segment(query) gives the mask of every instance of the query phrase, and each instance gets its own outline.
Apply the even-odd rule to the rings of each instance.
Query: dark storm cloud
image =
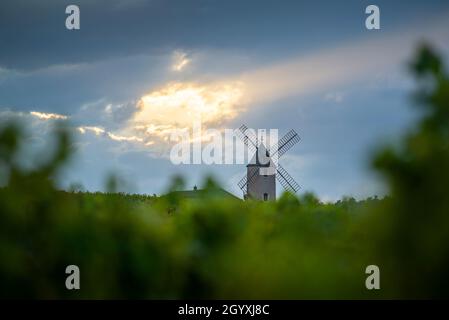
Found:
[[[343,40],[344,36],[335,39],[332,35],[336,25],[342,31],[347,31],[351,34],[363,31],[363,11],[368,1],[345,1],[344,7],[337,1],[306,2],[302,1],[277,1],[247,0],[243,1],[181,0],[96,0],[52,0],[31,1],[21,0],[2,0],[0,4],[0,66],[19,70],[39,68],[53,64],[72,64],[119,56],[146,53],[156,54],[162,51],[179,47],[192,47],[249,48],[269,51],[273,54],[283,48],[303,48],[306,42],[308,48],[325,40],[333,41]],[[79,5],[81,12],[81,30],[69,31],[65,28],[65,7],[70,4]],[[382,7],[388,9],[383,17],[387,22],[391,17],[391,11],[396,13],[400,10],[407,19],[407,10],[417,5],[410,1],[404,6],[398,2],[387,1]],[[396,17],[392,22],[401,20]],[[437,2],[436,6],[444,6]]]
[[[163,1],[159,0],[141,1],[102,1],[41,1],[7,0],[2,2],[0,13],[0,37],[1,41],[0,64],[5,67],[22,69],[37,68],[50,64],[73,63],[83,62],[120,55],[129,55],[151,51],[157,51],[180,46],[220,46],[233,45],[259,38],[258,33],[263,32],[265,39],[269,35],[255,19],[263,21],[267,29],[274,21],[267,14],[274,15],[279,14],[288,20],[288,13],[280,7],[275,9],[276,3],[257,9],[257,19],[253,14],[255,6],[260,6],[260,1],[223,2],[207,1]],[[70,4],[77,4],[81,11],[81,30],[69,31],[65,29],[65,7]]]

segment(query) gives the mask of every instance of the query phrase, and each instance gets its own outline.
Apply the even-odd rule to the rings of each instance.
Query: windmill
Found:
[[[295,193],[300,189],[299,185],[277,161],[283,155],[297,143],[301,140],[295,130],[291,130],[280,139],[277,143],[270,147],[264,145],[263,141],[259,142],[257,135],[244,124],[236,132],[238,137],[243,140],[250,152],[254,154],[247,166],[247,174],[238,182],[238,186],[242,189],[245,198],[252,198],[266,201],[267,200],[276,200],[276,178],[285,190]]]

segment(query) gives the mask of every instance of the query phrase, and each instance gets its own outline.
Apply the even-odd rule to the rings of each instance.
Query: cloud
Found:
[[[177,83],[170,83],[141,97],[137,105],[138,109],[132,120],[133,122],[146,124],[151,123],[173,124],[183,126],[192,124],[192,120],[200,119],[205,123],[216,123],[224,120],[231,119],[238,115],[239,108],[242,95],[242,85],[237,82],[215,83],[207,84],[175,82]]]
[[[54,113],[47,113],[35,111],[31,111],[30,114],[42,120],[65,120],[69,118],[67,116]]]
[[[81,126],[83,127],[78,127],[78,130],[83,134],[84,134],[88,131],[94,132],[97,136],[102,134],[106,132],[105,131],[103,128],[92,126]]]
[[[53,124],[49,120],[64,120],[69,117],[63,115],[51,113],[47,113],[39,112],[35,111],[27,112],[16,111],[8,109],[0,109],[0,117],[1,123],[8,123],[11,121],[20,123],[25,129],[29,129],[34,126],[40,126],[49,127]]]
[[[140,137],[144,137],[163,142],[167,142],[170,134],[176,130],[191,130],[195,124],[199,124],[204,128],[218,128],[228,121],[237,117],[244,107],[242,97],[244,88],[240,82],[221,82],[204,84],[189,82],[176,82],[167,84],[142,96],[137,104],[135,113],[133,115],[125,125],[123,129]]]
[[[247,97],[254,105],[277,100],[290,96],[295,96],[303,94],[311,94],[341,86],[356,81],[361,78],[373,78],[384,72],[390,73],[397,71],[397,66],[404,63],[408,60],[416,45],[424,39],[439,48],[448,51],[449,47],[445,39],[449,39],[449,29],[447,23],[449,19],[449,14],[445,13],[424,27],[421,23],[418,28],[412,28],[408,26],[406,30],[401,29],[394,32],[382,34],[376,37],[369,37],[333,48],[327,48],[308,55],[303,55],[250,70],[242,74],[239,78],[246,86]]]
[[[78,130],[82,135],[91,132],[100,137],[106,137],[114,141],[122,143],[132,143],[135,147],[139,146],[143,150],[148,150],[162,157],[168,157],[168,152],[172,144],[177,143],[170,140],[171,134],[177,130],[193,130],[194,125],[201,125],[201,139],[209,139],[207,128],[217,128],[227,121],[234,118],[240,113],[243,106],[241,99],[243,88],[239,82],[219,82],[204,84],[189,82],[171,82],[142,96],[138,101],[115,105],[99,101],[83,106],[83,114],[101,111],[97,118],[110,126],[86,125],[78,126]],[[116,113],[127,113],[127,119],[104,121],[106,119],[116,119]]]
[[[176,50],[173,54],[172,70],[175,71],[179,72],[183,70],[191,61],[191,60],[185,52]]]
[[[113,140],[119,142],[140,144],[144,148],[167,150],[170,144],[169,137],[175,129],[190,130],[196,121],[200,122],[204,129],[212,128],[221,130],[246,111],[257,112],[259,105],[265,104],[292,96],[320,93],[324,95],[324,100],[341,104],[345,95],[338,87],[362,79],[379,79],[379,74],[392,72],[393,68],[405,61],[423,33],[433,43],[441,44],[445,48],[443,40],[449,33],[444,20],[436,19],[433,23],[422,29],[411,29],[404,35],[402,29],[392,33],[385,33],[366,40],[361,40],[299,56],[252,68],[246,71],[242,71],[211,81],[167,81],[132,101],[121,103],[110,103],[103,99],[93,105],[99,114],[97,119],[107,126],[103,134]],[[182,70],[190,61],[186,53],[181,51],[176,51],[173,56],[173,65],[176,70]],[[85,112],[90,115],[92,107],[85,107]]]
[[[164,80],[148,92],[124,102],[115,102],[105,98],[84,105],[75,117],[79,122],[78,131],[83,134],[89,131],[117,142],[139,144],[142,148],[163,149],[168,147],[170,134],[177,129],[191,129],[195,121],[199,121],[204,128],[222,129],[246,111],[257,112],[259,106],[292,96],[320,93],[324,95],[324,100],[342,103],[345,94],[339,90],[340,86],[362,79],[379,79],[379,74],[390,73],[399,63],[404,62],[421,36],[425,35],[432,42],[447,47],[443,40],[449,36],[447,24],[443,19],[437,19],[424,28],[407,30],[405,35],[402,29],[392,33],[380,33],[376,36],[308,54],[254,67],[245,71],[240,70],[225,76],[221,73],[215,75],[215,80],[201,78],[201,74],[193,74],[183,80]],[[181,71],[192,61],[187,53],[179,50],[172,54],[172,70]],[[65,116],[34,111],[33,115],[43,120],[54,119],[61,119]],[[53,69],[64,71],[73,71],[81,66],[74,66]],[[193,81],[190,76],[198,79]]]
[[[138,142],[143,142],[143,138],[141,138],[134,136],[122,136],[111,133],[107,133],[109,137],[113,140],[119,141]],[[145,143],[148,144],[149,142]]]
[[[97,136],[104,136],[116,141],[123,142],[144,142],[144,140],[145,139],[134,136],[125,136],[106,131],[105,129],[101,127],[91,126],[81,126],[77,128],[80,133],[84,135],[88,132],[92,132],[93,133]],[[147,141],[145,145],[151,145],[151,141]]]

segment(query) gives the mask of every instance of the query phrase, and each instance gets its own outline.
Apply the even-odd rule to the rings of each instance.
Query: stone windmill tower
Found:
[[[245,198],[251,198],[265,201],[276,199],[276,180],[278,180],[285,190],[295,193],[300,189],[299,185],[277,161],[283,155],[294,145],[300,141],[298,134],[293,130],[291,130],[273,146],[270,149],[265,146],[263,141],[259,142],[258,137],[243,124],[238,130],[237,134],[243,141],[250,151],[255,153],[247,166],[247,174],[239,181],[238,186],[242,189]]]

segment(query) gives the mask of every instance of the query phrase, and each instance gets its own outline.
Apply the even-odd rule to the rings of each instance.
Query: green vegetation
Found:
[[[58,146],[52,159],[31,171],[22,169],[18,163],[18,153],[24,141],[20,130],[12,124],[0,129],[0,173],[7,186],[0,189],[0,296],[32,298],[235,298],[428,298],[449,296],[449,102],[449,79],[439,59],[428,48],[422,48],[412,69],[423,84],[418,95],[423,117],[414,130],[407,134],[399,148],[387,148],[377,153],[373,166],[386,178],[391,194],[388,198],[359,201],[344,199],[333,204],[322,203],[310,193],[298,198],[287,193],[274,203],[226,199],[216,196],[214,183],[209,179],[203,199],[185,200],[173,193],[165,197],[114,194],[114,180],[110,182],[110,194],[58,191],[54,184],[59,171],[70,155],[70,137],[63,128],[57,129]],[[65,267],[72,264],[79,266],[81,273],[81,290],[68,291],[65,287]],[[366,290],[365,285],[365,267],[371,264],[379,265],[381,273],[381,290]],[[183,182],[177,178],[172,185],[178,186]]]

